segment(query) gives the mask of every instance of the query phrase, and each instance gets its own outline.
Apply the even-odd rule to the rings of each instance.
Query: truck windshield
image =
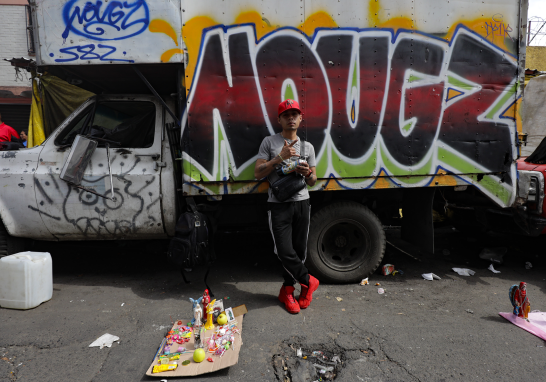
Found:
[[[152,146],[154,140],[155,124],[155,106],[152,102],[138,101],[105,101],[99,103],[96,107],[94,115],[87,119],[89,114],[93,111],[92,105],[71,122],[61,133],[54,143],[59,146],[66,145],[71,145],[77,134],[87,135],[91,138],[95,137],[104,139],[118,143],[110,145],[114,147],[133,148],[143,148]],[[99,141],[99,147],[105,144]]]

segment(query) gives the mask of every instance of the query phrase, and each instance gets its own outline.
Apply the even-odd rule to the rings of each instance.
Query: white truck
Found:
[[[512,207],[516,201],[519,105],[525,54],[527,0],[501,0],[480,2],[421,0],[322,1],[318,0],[233,1],[142,0],[114,1],[88,0],[30,0],[37,68],[97,94],[79,107],[38,147],[0,153],[0,254],[13,253],[21,237],[45,240],[76,240],[163,239],[173,236],[176,219],[184,209],[186,195],[225,211],[219,224],[250,228],[266,224],[266,181],[254,179],[253,172],[259,145],[264,136],[278,132],[275,109],[281,100],[293,97],[303,106],[304,120],[300,134],[316,147],[318,183],[311,190],[312,215],[307,264],[323,281],[350,282],[363,278],[380,266],[386,243],[382,223],[403,210],[402,237],[432,252],[434,248],[432,210],[436,188],[448,200],[452,195],[503,208]]]

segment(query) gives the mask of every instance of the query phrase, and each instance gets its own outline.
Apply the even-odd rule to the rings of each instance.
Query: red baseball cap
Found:
[[[297,101],[291,99],[287,99],[279,104],[278,109],[278,116],[279,116],[284,112],[290,109],[294,109],[301,113],[301,111],[299,105]]]

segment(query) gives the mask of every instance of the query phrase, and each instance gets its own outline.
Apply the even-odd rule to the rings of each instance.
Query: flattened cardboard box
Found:
[[[172,363],[177,362],[178,366],[176,370],[157,373],[152,373],[153,367],[159,364],[159,353],[155,358],[152,364],[147,371],[146,375],[156,377],[169,377],[192,376],[208,373],[229,367],[238,363],[239,354],[242,344],[242,332],[243,314],[235,317],[239,333],[235,334],[235,343],[220,357],[206,351],[206,358],[211,357],[215,362],[210,362],[205,359],[200,363],[193,362],[193,352],[182,354],[179,360],[169,362]],[[194,337],[192,333],[190,341],[179,346],[184,346],[188,350],[194,350]],[[213,329],[205,331],[205,339],[210,338],[216,329],[217,325]],[[186,366],[181,364],[186,360],[190,360],[190,364]],[[178,328],[178,324],[175,324],[172,329]],[[183,325],[187,322],[188,321],[183,321]]]

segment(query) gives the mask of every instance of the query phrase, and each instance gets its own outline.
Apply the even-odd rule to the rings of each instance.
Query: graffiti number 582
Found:
[[[68,47],[66,48],[61,48],[59,52],[67,54],[71,57],[55,59],[56,62],[69,62],[77,60],[93,60],[97,59],[101,61],[110,61],[131,62],[135,62],[132,60],[120,59],[108,58],[108,56],[117,51],[115,47],[101,44],[96,45],[94,44],[88,44],[88,45]],[[99,49],[108,49],[108,51],[99,53],[95,52],[96,47]]]

